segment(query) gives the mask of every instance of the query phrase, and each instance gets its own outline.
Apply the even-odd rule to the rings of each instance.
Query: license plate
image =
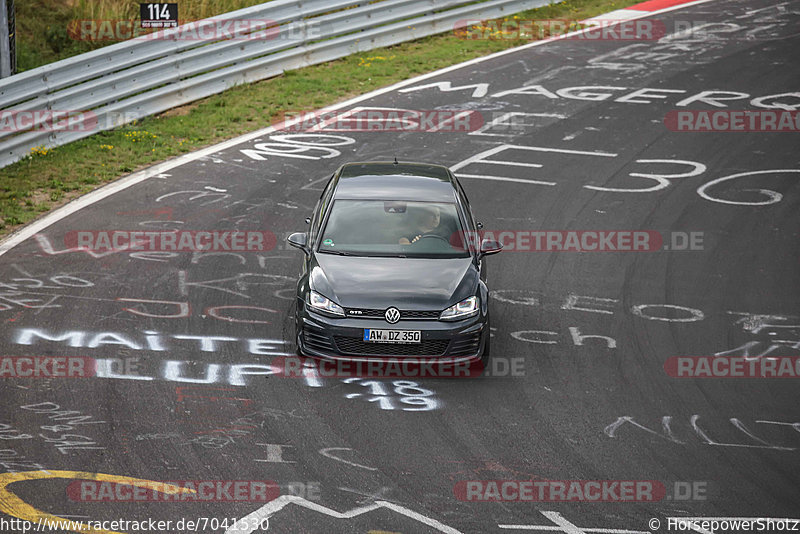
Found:
[[[421,331],[401,330],[369,329],[364,329],[363,341],[367,342],[384,343],[402,343],[406,344],[415,343],[421,343]]]

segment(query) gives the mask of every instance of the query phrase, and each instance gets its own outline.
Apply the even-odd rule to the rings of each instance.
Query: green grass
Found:
[[[312,110],[424,73],[529,42],[525,40],[469,40],[447,33],[347,57],[342,59],[289,72],[281,76],[260,82],[236,87],[222,93],[112,131],[101,132],[83,140],[53,149],[35,149],[27,158],[0,170],[0,236],[77,196],[129,173],[179,155],[267,126],[279,120],[283,111]],[[634,4],[638,0],[568,0],[560,3],[519,14],[522,19],[563,19],[578,20]]]
[[[85,20],[139,20],[139,0],[17,0],[15,4],[16,17],[17,71],[22,72],[46,64],[115,43],[114,41],[100,41],[92,42],[73,39],[68,32],[69,22]],[[179,20],[184,21],[198,20],[263,3],[265,0],[193,0],[189,2],[179,2]]]

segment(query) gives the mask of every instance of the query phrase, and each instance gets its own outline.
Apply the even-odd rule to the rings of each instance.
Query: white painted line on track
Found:
[[[235,526],[227,530],[224,534],[248,534],[258,529],[249,526],[257,526],[265,519],[269,518],[290,504],[306,508],[336,519],[351,519],[372,511],[382,509],[388,509],[413,520],[446,534],[462,534],[460,531],[405,507],[385,501],[376,501],[372,504],[344,512],[340,512],[307,500],[301,497],[290,495],[282,495],[241,519]]]
[[[629,9],[621,9],[587,19],[583,22],[591,23],[594,22],[609,21],[609,22],[625,20],[632,20],[637,18],[641,18],[643,12],[639,10]]]

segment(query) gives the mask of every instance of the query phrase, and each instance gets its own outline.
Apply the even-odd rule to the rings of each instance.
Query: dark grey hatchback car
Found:
[[[288,242],[306,253],[297,287],[296,336],[299,355],[323,359],[346,360],[384,360],[388,357],[434,358],[441,363],[488,362],[489,352],[489,315],[484,256],[501,251],[501,244],[487,239],[474,246],[481,224],[475,222],[467,199],[457,178],[444,166],[416,163],[349,163],[339,168],[327,183],[310,219],[308,231],[290,234]]]

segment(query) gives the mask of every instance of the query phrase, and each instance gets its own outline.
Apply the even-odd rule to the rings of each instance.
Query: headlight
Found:
[[[448,308],[441,313],[440,320],[457,320],[466,318],[477,314],[479,309],[479,300],[477,296],[472,296]]]
[[[327,298],[312,290],[309,295],[308,305],[315,311],[325,314],[333,315],[341,317],[345,316],[342,307]]]

